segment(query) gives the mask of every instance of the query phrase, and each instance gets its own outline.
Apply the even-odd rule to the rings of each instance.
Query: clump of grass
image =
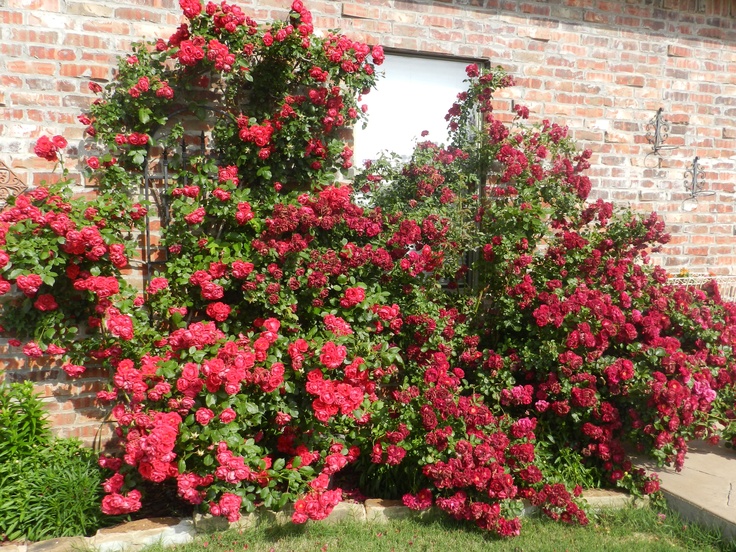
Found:
[[[168,552],[278,552],[337,551],[344,552],[433,551],[460,550],[464,552],[479,551],[557,551],[664,552],[688,550],[703,552],[736,552],[736,544],[722,539],[718,531],[686,523],[673,511],[651,508],[628,508],[601,512],[591,516],[591,523],[585,527],[563,525],[544,518],[527,518],[523,520],[524,528],[520,537],[504,540],[500,540],[472,526],[437,517],[395,520],[388,523],[363,523],[355,521],[335,523],[309,523],[305,525],[263,525],[247,530],[234,530],[200,536],[191,543],[167,549]],[[146,548],[145,552],[164,552],[160,546]]]

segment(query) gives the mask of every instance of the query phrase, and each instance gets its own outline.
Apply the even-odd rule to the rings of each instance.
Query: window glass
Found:
[[[355,130],[355,162],[358,167],[367,159],[375,159],[381,151],[395,152],[403,156],[411,156],[415,140],[421,140],[421,131],[429,131],[427,139],[444,144],[447,139],[447,123],[444,117],[456,99],[458,92],[465,90],[465,69],[470,61],[391,54],[387,54],[384,64],[376,68],[383,76],[378,79],[377,87],[364,97],[364,103],[368,105],[368,126],[363,130],[359,124]]]

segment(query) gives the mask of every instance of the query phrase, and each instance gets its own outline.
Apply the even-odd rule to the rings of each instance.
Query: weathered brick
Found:
[[[130,8],[120,7],[115,9],[114,16],[117,19],[131,21],[147,21],[156,23],[160,23],[163,21],[164,17],[162,13],[151,10],[141,9],[139,7],[135,8]]]
[[[627,75],[622,74],[618,75],[615,75],[614,80],[617,84],[639,88],[643,87],[645,82],[644,77],[637,75]]]
[[[47,30],[37,30],[29,28],[22,28],[18,29],[12,29],[11,34],[11,39],[16,42],[22,44],[38,43],[51,44],[57,44],[60,36],[58,32]]]
[[[6,67],[9,72],[17,74],[44,75],[51,75],[56,71],[57,64],[23,60],[6,61]]]
[[[378,7],[365,5],[352,2],[342,2],[342,16],[347,17],[377,19],[380,17],[380,11]]]
[[[20,25],[23,21],[23,17],[22,13],[18,11],[0,10],[0,22],[7,25]]]
[[[114,13],[114,7],[103,5],[98,2],[88,1],[82,2],[68,1],[67,6],[67,13],[74,15],[96,17],[112,17]]]
[[[107,34],[112,36],[129,35],[132,24],[127,21],[103,21],[95,20],[93,21],[83,21],[82,26],[82,30],[86,32]]]
[[[671,44],[667,48],[667,55],[670,57],[682,57],[687,58],[692,57],[693,53],[692,49],[683,46]]]
[[[61,4],[60,0],[7,0],[7,6],[10,8],[38,11],[44,11],[59,12],[61,8]]]
[[[65,63],[60,68],[60,75],[66,77],[81,77],[98,80],[103,80],[107,79],[110,73],[111,67],[100,65],[83,65],[79,64]]]

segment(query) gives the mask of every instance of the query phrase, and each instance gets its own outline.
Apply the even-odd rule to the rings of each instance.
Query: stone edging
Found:
[[[194,519],[156,518],[139,520],[100,530],[92,537],[74,537],[54,539],[30,544],[12,544],[0,545],[0,552],[83,552],[87,551],[108,552],[136,552],[146,546],[158,543],[168,546],[190,542],[197,533],[207,533],[234,528],[249,528],[261,524],[281,524],[290,522],[291,514],[288,509],[281,512],[262,510],[243,516],[238,522],[228,523],[224,518],[195,514]],[[324,522],[335,522],[350,520],[379,523],[428,513],[418,513],[403,506],[400,501],[369,499],[364,503],[340,502]],[[582,494],[590,510],[644,505],[646,499],[636,499],[625,493],[607,490],[593,489]],[[536,509],[527,505],[524,510],[524,515],[532,515]]]

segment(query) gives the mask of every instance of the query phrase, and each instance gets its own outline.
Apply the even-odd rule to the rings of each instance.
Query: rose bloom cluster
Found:
[[[62,317],[79,326],[87,326],[90,330],[102,329],[103,318],[108,322],[105,328],[112,336],[130,340],[133,336],[132,321],[113,307],[110,298],[120,293],[119,270],[129,265],[123,238],[113,238],[117,233],[106,232],[110,226],[128,230],[136,224],[135,213],[121,213],[107,219],[99,215],[98,209],[87,202],[71,198],[68,191],[58,186],[50,187],[41,186],[13,199],[11,204],[0,213],[0,270],[14,268],[9,279],[0,274],[0,295],[10,293],[13,283],[24,296],[27,307],[39,321],[45,316],[58,321]],[[73,333],[55,336],[59,343],[49,343],[48,337],[42,340],[41,346],[24,347],[24,352],[30,356],[53,355],[63,354],[70,348]],[[33,232],[32,255],[22,254],[22,236],[25,231]],[[66,362],[62,365],[68,373],[78,375],[85,371],[78,363]],[[110,356],[103,345],[98,356]]]

